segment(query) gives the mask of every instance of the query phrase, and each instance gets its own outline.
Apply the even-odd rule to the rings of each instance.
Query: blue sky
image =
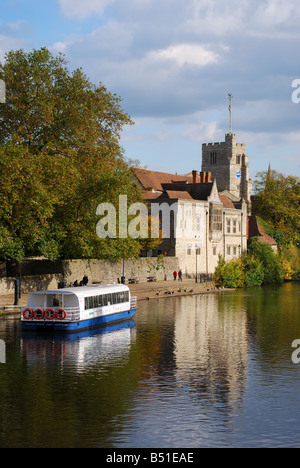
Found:
[[[141,166],[169,172],[187,173],[194,169],[201,169],[201,143],[224,140],[224,134],[229,131],[228,92],[233,94],[232,116],[233,128],[239,142],[246,143],[252,179],[258,171],[266,170],[270,162],[272,168],[284,173],[300,176],[300,105],[292,102],[292,82],[300,77],[299,51],[300,47],[300,6],[297,0],[164,0],[25,0],[1,0],[0,19],[0,62],[9,50],[22,48],[28,51],[46,46],[55,53],[64,52],[71,68],[81,67],[92,81],[105,83],[108,90],[121,96],[124,108],[135,122],[135,126],[124,129],[121,143],[128,158],[140,161]]]

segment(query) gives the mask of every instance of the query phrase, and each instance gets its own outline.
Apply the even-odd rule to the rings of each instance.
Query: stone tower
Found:
[[[236,142],[236,133],[225,134],[225,142],[217,143],[207,143],[202,145],[202,172],[212,172],[212,178],[217,180],[218,188],[220,192],[226,190],[239,200],[243,198],[247,202],[249,207],[251,202],[251,180],[249,177],[249,172],[248,157],[246,153],[246,148],[245,144]]]

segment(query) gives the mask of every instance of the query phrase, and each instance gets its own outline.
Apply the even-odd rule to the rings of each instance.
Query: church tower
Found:
[[[207,143],[202,145],[202,172],[211,172],[213,179],[216,179],[219,191],[221,192],[226,190],[239,200],[243,199],[247,202],[249,207],[251,202],[251,180],[249,177],[249,172],[248,157],[246,153],[246,148],[245,144],[236,142],[236,133],[225,134],[225,142],[217,143]]]

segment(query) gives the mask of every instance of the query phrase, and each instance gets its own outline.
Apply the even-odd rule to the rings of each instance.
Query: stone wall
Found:
[[[85,274],[89,277],[89,284],[100,281],[103,283],[109,283],[118,282],[121,278],[123,274],[123,262],[117,263],[113,263],[97,260],[66,260],[61,262],[62,269],[62,273],[27,276],[22,276],[22,292],[25,293],[37,290],[57,289],[58,283],[63,281],[69,284],[77,280],[79,283]],[[148,258],[141,258],[134,260],[126,260],[124,263],[124,275],[127,283],[129,278],[136,277],[141,282],[146,282],[148,276],[155,276],[157,281],[164,280],[166,275],[166,279],[172,279],[173,270],[179,271],[179,260],[175,257],[150,257]],[[0,281],[0,294],[14,294],[14,278],[2,278]]]

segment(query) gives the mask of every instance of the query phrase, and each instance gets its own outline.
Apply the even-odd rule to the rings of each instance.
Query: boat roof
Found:
[[[128,291],[129,287],[123,284],[116,284],[99,284],[90,286],[86,286],[72,287],[59,289],[36,291],[30,294],[73,294],[79,297],[83,297],[94,296],[108,293],[124,291]]]

